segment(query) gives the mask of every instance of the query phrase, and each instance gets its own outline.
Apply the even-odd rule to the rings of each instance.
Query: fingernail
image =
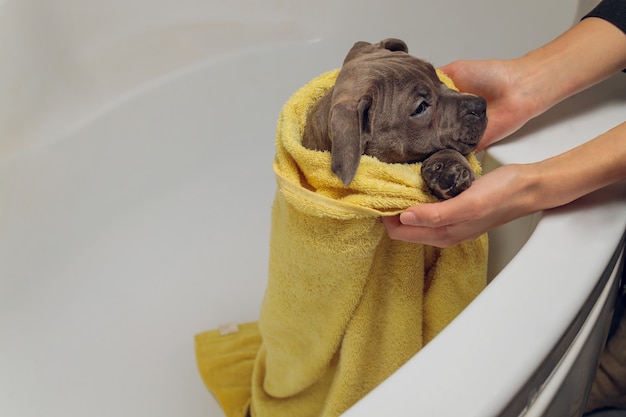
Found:
[[[404,212],[400,214],[400,222],[403,224],[408,225],[412,225],[416,223],[416,218],[414,213],[410,212]]]

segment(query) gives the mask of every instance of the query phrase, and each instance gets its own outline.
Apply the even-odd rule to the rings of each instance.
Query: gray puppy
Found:
[[[476,177],[464,156],[475,149],[487,126],[485,98],[448,89],[439,79],[433,66],[427,62],[408,54],[407,45],[400,39],[386,39],[376,44],[356,42],[346,57],[335,84],[316,104],[308,116],[302,143],[307,149],[331,151],[331,169],[346,186],[352,182],[363,154],[373,156],[385,163],[407,163],[422,162],[422,176],[433,193],[443,199],[454,197],[469,187]]]

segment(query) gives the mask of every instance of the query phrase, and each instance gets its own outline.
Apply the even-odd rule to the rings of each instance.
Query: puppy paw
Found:
[[[422,163],[421,172],[423,178],[426,184],[434,195],[442,199],[448,199],[456,196],[469,187],[476,177],[469,164],[465,158],[458,152],[451,150],[443,150],[434,154],[428,158]]]

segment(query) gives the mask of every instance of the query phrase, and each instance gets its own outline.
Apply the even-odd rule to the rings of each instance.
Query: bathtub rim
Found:
[[[614,188],[626,185],[619,183],[597,191],[564,207],[545,211],[540,216],[533,232],[514,258],[510,260],[481,294],[449,325],[431,342],[387,380],[345,413],[345,417],[378,415],[383,412],[393,413],[420,412],[429,415],[453,416],[460,415],[480,417],[489,416],[518,416],[530,402],[532,391],[546,380],[561,358],[554,355],[543,356],[540,349],[531,355],[500,337],[497,341],[500,354],[486,353],[481,342],[471,337],[481,333],[480,323],[484,320],[497,319],[498,307],[514,309],[520,305],[498,301],[499,296],[509,294],[523,295],[514,289],[521,278],[517,272],[522,265],[534,262],[533,272],[540,272],[537,263],[555,266],[548,254],[542,254],[536,240],[551,248],[566,241],[567,247],[560,248],[564,253],[575,252],[575,233],[568,227],[570,223],[584,222],[592,211],[593,216],[610,216],[618,210],[626,210],[625,197],[615,198]],[[602,261],[595,258],[593,268],[583,271],[577,270],[581,278],[595,276],[595,280],[578,289],[583,298],[589,302],[601,291],[623,245],[626,224],[624,220],[618,236],[609,230],[604,230],[607,238],[603,243]],[[569,318],[563,317],[561,324],[553,327],[560,329],[558,335],[548,337],[551,341],[545,344],[543,350],[550,353],[558,351],[559,346],[571,342],[584,322],[585,313],[577,309]],[[503,359],[502,351],[506,351],[509,358],[526,364],[533,363],[532,373],[518,367],[516,382],[498,380],[502,375],[493,369],[506,369],[508,362]],[[480,368],[471,364],[468,359],[490,364],[495,355],[499,361],[495,368]],[[437,369],[446,369],[446,376],[456,376],[462,381],[444,381]],[[452,352],[449,347],[464,345],[464,353]],[[485,370],[487,381],[467,375],[475,375]],[[500,155],[491,155],[498,164],[505,163]],[[550,371],[541,371],[541,366],[551,365]],[[607,206],[606,200],[617,203],[613,208]],[[451,361],[458,365],[453,371],[448,365]],[[444,388],[448,390],[449,397],[441,393]],[[574,271],[570,265],[561,270]],[[483,333],[499,333],[482,329]],[[525,328],[525,332],[532,334],[532,329]],[[432,376],[437,380],[425,381]],[[416,391],[425,395],[416,396]]]

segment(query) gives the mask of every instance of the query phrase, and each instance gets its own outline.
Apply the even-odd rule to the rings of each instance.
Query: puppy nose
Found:
[[[486,109],[487,105],[486,101],[483,97],[477,96],[467,96],[463,101],[460,107],[462,117],[463,116],[470,115],[479,118],[483,118],[486,114]]]

